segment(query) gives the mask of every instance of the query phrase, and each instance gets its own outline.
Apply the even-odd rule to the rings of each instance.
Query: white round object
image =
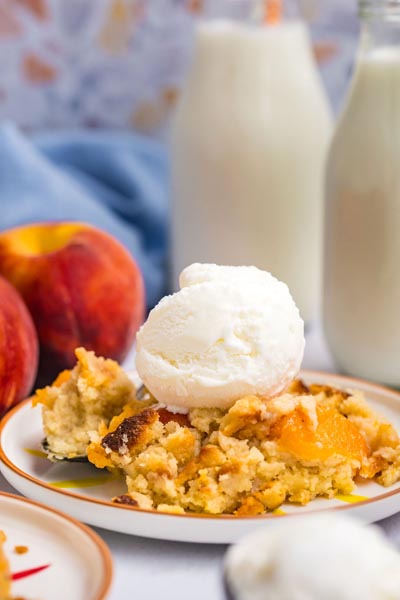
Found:
[[[182,290],[163,299],[152,311],[137,336],[136,367],[143,382],[159,402],[168,405],[189,407],[214,407],[227,408],[244,395],[253,394],[268,397],[278,394],[292,381],[299,371],[304,351],[304,328],[302,319],[286,285],[269,274],[254,267],[236,267],[194,264],[184,270],[180,279]]]
[[[225,571],[228,587],[235,600],[344,600],[352,600],[359,598],[366,600],[384,600],[400,598],[400,555],[376,526],[367,526],[343,516],[321,514],[302,518],[293,523],[285,523],[272,530],[264,529],[247,537],[229,550],[226,558]]]

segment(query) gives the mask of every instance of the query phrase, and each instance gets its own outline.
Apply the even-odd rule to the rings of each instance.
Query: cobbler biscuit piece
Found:
[[[286,391],[291,395],[299,396],[302,395],[320,396],[318,397],[325,402],[326,402],[333,397],[333,403],[328,403],[334,405],[347,398],[351,395],[349,392],[324,384],[312,384],[308,385],[303,381],[299,379],[295,379],[288,387]]]
[[[360,472],[360,476],[366,479],[370,479],[375,478],[377,482],[386,487],[390,486],[400,480],[400,444],[395,447],[385,446],[377,449],[369,458],[364,461],[362,468]]]
[[[170,413],[167,421],[165,413],[161,413],[165,423],[162,424],[158,410],[148,409],[135,416],[127,418],[113,431],[91,444],[88,455],[90,460],[98,466],[101,462],[99,447],[107,462],[105,466],[122,468],[127,476],[128,493],[113,500],[123,504],[137,505],[145,509],[162,505],[176,506],[175,512],[180,512],[177,502],[181,491],[177,479],[180,468],[200,452],[200,435],[190,428],[180,425],[182,415],[176,417]]]
[[[221,409],[213,408],[203,409],[205,408],[194,408],[189,410],[189,414],[190,420],[191,425],[203,434],[208,435],[219,428],[222,419],[226,412]]]
[[[43,405],[42,411],[43,425],[49,451],[49,455],[58,458],[73,458],[79,456],[85,456],[89,440],[89,431],[98,429],[101,422],[108,424],[114,415],[118,415],[127,403],[138,404],[138,410],[143,408],[144,404],[135,400],[135,387],[121,367],[113,360],[96,357],[94,353],[78,347],[76,354],[78,362],[72,371],[65,371],[57,378],[53,385],[37,391],[33,401],[34,405],[39,403]]]
[[[378,450],[374,453],[373,458],[378,458],[383,459],[384,463],[376,478],[377,482],[387,487],[392,485],[400,479],[400,445],[395,448],[386,447]]]
[[[200,453],[185,465],[177,478],[176,482],[178,486],[184,485],[189,481],[194,479],[200,470],[220,466],[224,463],[226,459],[225,455],[218,446],[209,444],[201,448]]]
[[[128,418],[123,421],[114,432],[108,433],[103,439],[101,444],[107,453],[114,452],[123,455],[132,452],[138,451],[154,439],[155,435],[151,427],[158,419],[158,414],[153,409],[149,408],[134,416]]]
[[[103,422],[100,425],[98,433],[94,432],[90,433],[91,443],[88,448],[88,459],[99,468],[112,467],[121,469],[131,462],[131,456],[138,453],[147,445],[157,438],[163,428],[157,412],[151,408],[146,408],[140,411],[132,410],[130,405],[127,405],[122,414],[111,421],[108,429]]]
[[[236,515],[241,516],[251,516],[260,515],[265,513],[265,505],[259,500],[255,496],[249,495],[244,499],[239,507],[235,512]],[[277,506],[281,504],[285,497],[283,494],[283,499],[279,498]]]
[[[263,421],[265,422],[267,414],[267,403],[256,396],[247,396],[237,401],[232,407],[231,407],[223,418],[220,425],[220,430],[224,435],[231,436],[238,433],[239,431],[248,430],[252,427]],[[264,440],[268,432],[268,426],[263,432]]]
[[[169,421],[163,411],[162,416],[164,423],[160,420],[160,413],[157,409],[148,408],[133,416],[128,416],[117,425],[119,417],[113,420],[108,431],[102,426],[98,434],[92,435],[92,443],[89,447],[88,454],[89,460],[99,467],[116,467],[124,470],[132,480],[144,476],[154,480],[154,476],[177,477],[178,467],[190,460],[200,449],[200,442],[199,435],[194,433],[188,427],[180,425],[182,415],[172,416]],[[141,492],[144,485],[138,483]]]
[[[256,442],[268,439],[272,428],[281,417],[291,413],[296,409],[300,410],[309,421],[311,426],[315,428],[317,423],[316,406],[316,401],[312,396],[308,395],[293,396],[289,394],[283,394],[283,395],[270,399],[261,398],[256,396],[247,396],[239,400],[232,406],[221,420],[219,430],[225,435]]]
[[[349,396],[338,405],[338,410],[345,415],[363,431],[364,435],[367,440],[372,452],[374,452],[380,448],[385,447],[396,448],[399,444],[399,437],[393,426],[386,420],[372,410],[360,392],[354,392],[353,395]]]
[[[176,459],[178,466],[180,467],[185,464],[196,454],[200,451],[201,444],[200,435],[192,429],[185,426],[179,426],[179,428],[175,422],[170,422],[165,425],[164,434],[160,441],[160,443],[165,450]]]

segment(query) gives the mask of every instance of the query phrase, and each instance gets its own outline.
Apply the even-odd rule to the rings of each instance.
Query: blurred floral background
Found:
[[[203,15],[218,10],[219,0],[0,0],[0,119],[11,119],[27,130],[85,126],[90,127],[122,128],[131,127],[138,131],[154,135],[162,134],[178,95],[185,71],[195,24]],[[356,0],[299,0],[302,15],[310,22],[314,43],[314,49],[334,110],[339,108],[352,67],[357,40]],[[234,7],[235,0],[223,4]]]

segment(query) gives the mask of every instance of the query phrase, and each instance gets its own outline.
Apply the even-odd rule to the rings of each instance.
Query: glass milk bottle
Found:
[[[400,387],[400,2],[380,0],[360,2],[360,13],[362,25],[359,57],[349,96],[335,133],[328,162],[327,185],[324,302],[324,323],[328,343],[339,367],[352,374]]]
[[[181,269],[192,262],[211,262],[234,265],[255,265],[272,273],[287,283],[306,321],[314,316],[319,298],[324,163],[332,128],[331,115],[314,60],[307,28],[300,20],[279,20],[276,0],[270,4],[269,24],[218,19],[204,21],[198,28],[192,64],[174,120],[171,147],[172,176],[172,271],[174,288]]]

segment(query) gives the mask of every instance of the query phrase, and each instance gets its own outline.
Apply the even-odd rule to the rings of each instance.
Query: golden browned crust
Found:
[[[106,435],[101,442],[102,447],[106,450],[118,453],[123,454],[128,450],[132,450],[136,446],[140,446],[145,440],[147,428],[159,419],[158,414],[154,409],[149,408],[136,415],[126,419],[118,426],[116,430]]]
[[[60,374],[52,385],[37,391],[33,403],[42,405],[43,424],[49,458],[68,458],[85,457],[90,439],[89,432],[98,430],[102,422],[108,426],[115,415],[120,415],[127,403],[139,413],[150,402],[139,402],[135,396],[136,390],[134,385],[121,367],[113,360],[95,356],[93,352],[78,347],[76,351],[77,363],[71,371],[65,371]]]

